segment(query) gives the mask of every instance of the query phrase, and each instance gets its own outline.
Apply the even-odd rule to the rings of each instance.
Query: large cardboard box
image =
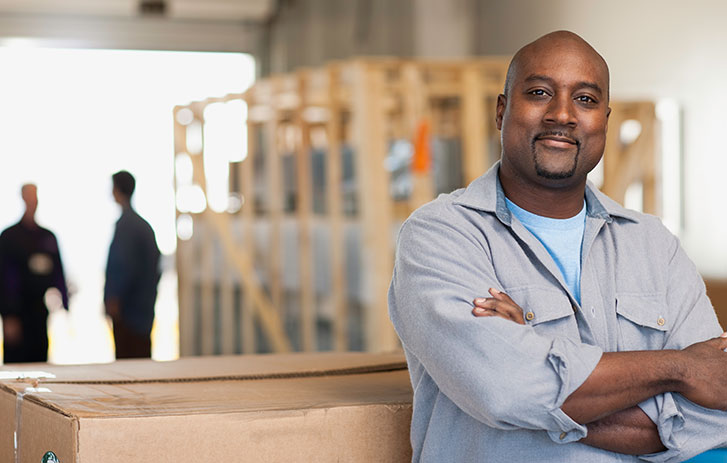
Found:
[[[175,362],[121,361],[112,364],[79,366],[53,366],[42,364],[6,365],[0,371],[0,410],[0,462],[41,463],[48,451],[52,452],[60,463],[208,462],[403,462],[411,459],[409,439],[412,392],[403,356],[399,354],[320,353],[300,354],[186,358]]]

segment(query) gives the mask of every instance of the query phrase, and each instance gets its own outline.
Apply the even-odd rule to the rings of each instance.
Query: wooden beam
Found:
[[[401,71],[403,88],[407,89],[402,93],[404,112],[405,126],[410,140],[413,144],[415,152],[418,149],[429,152],[429,147],[417,146],[417,143],[429,144],[431,140],[431,130],[426,129],[431,126],[431,112],[429,106],[429,97],[428,90],[423,81],[422,67],[413,62],[408,62],[403,65]],[[428,159],[429,169],[421,170],[414,165],[412,169],[412,191],[408,202],[409,208],[413,210],[431,200],[435,195],[432,171],[432,159]],[[419,136],[425,133],[427,140],[418,140]]]
[[[259,126],[248,122],[248,131],[247,144],[248,150],[247,157],[240,163],[241,195],[242,203],[241,210],[243,241],[240,251],[249,257],[251,270],[254,271],[255,240],[253,228],[253,222],[255,218],[254,203],[254,174],[253,169],[255,156],[257,155],[257,139],[256,130],[262,130]],[[255,352],[256,339],[254,322],[254,304],[252,296],[243,283],[241,290],[243,295],[239,332],[242,337],[242,353],[251,354]],[[240,275],[241,284],[243,282]]]
[[[337,96],[337,89],[340,84],[339,77],[339,69],[335,66],[329,66],[328,71],[329,80],[328,91],[328,103],[329,117],[326,125],[327,141],[326,171],[327,215],[330,233],[331,283],[331,300],[333,305],[334,319],[333,323],[334,339],[334,350],[339,351],[347,351],[349,346],[348,327],[348,311],[346,301],[346,273],[344,229],[343,225],[342,186],[343,177],[342,166],[342,144],[341,109]]]
[[[282,174],[282,164],[281,160],[283,144],[280,131],[282,127],[276,116],[265,123],[265,163],[267,183],[267,187],[265,192],[268,199],[268,215],[270,219],[270,227],[267,264],[268,270],[268,284],[272,305],[281,317],[285,315],[282,309],[282,264],[282,234],[281,230],[283,214],[283,190],[281,178]]]
[[[369,299],[365,301],[366,347],[367,351],[386,351],[398,348],[398,340],[388,317],[387,291],[393,268],[393,254],[391,214],[392,208],[389,192],[389,175],[383,167],[387,151],[387,145],[384,115],[382,104],[385,75],[380,67],[370,66],[364,61],[358,61],[355,66],[353,101],[354,108],[352,128],[356,150],[355,157],[363,240],[362,262],[364,271],[364,285]]]
[[[200,227],[203,234],[201,241],[201,308],[201,355],[213,355],[215,343],[215,306],[214,301],[215,273],[214,246],[216,241],[214,238],[214,231],[210,223],[206,222],[204,227]]]
[[[461,104],[462,108],[461,115],[462,119],[461,123],[463,143],[462,161],[464,185],[468,184],[485,172],[489,166],[486,149],[487,132],[485,123],[484,96],[481,80],[475,67],[466,67],[462,72]]]
[[[304,70],[298,73],[297,89],[300,96],[300,104],[295,113],[295,124],[299,131],[300,137],[296,151],[297,185],[297,200],[296,204],[297,216],[298,245],[300,288],[300,315],[302,350],[307,351],[316,351],[316,332],[317,316],[314,299],[315,295],[313,274],[314,260],[311,230],[312,198],[312,180],[310,152],[311,148],[308,124],[303,119],[302,113],[307,104],[304,98],[306,94],[307,74]]]

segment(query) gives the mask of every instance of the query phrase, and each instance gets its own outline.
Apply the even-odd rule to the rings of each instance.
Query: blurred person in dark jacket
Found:
[[[151,354],[151,333],[154,317],[154,311],[160,272],[159,262],[160,254],[152,227],[131,207],[131,199],[135,189],[135,179],[128,171],[120,171],[112,175],[113,186],[112,193],[115,200],[122,208],[121,216],[116,224],[114,235],[110,246],[105,278],[104,299],[106,312],[112,320],[116,352],[116,358],[149,358]]]
[[[56,288],[60,293],[63,307],[68,309],[68,292],[56,237],[51,231],[38,225],[35,218],[38,203],[37,186],[33,184],[24,184],[21,189],[21,195],[26,207],[24,214],[19,222],[0,233],[0,313],[3,319],[4,363],[29,362],[47,362],[48,346],[46,294],[50,288]]]

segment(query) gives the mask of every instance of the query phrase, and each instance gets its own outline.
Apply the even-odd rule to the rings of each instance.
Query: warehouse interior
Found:
[[[15,224],[24,213],[19,189],[27,182],[38,184],[38,223],[56,233],[69,287],[69,311],[64,311],[58,294],[48,293],[49,365],[96,365],[113,375],[114,345],[111,323],[103,309],[104,268],[119,210],[112,196],[111,174],[124,168],[136,176],[135,209],[151,223],[162,257],[151,358],[168,362],[187,357],[328,352],[399,353],[402,348],[387,314],[387,298],[397,232],[409,213],[438,195],[467,185],[500,158],[494,111],[510,58],[521,46],[549,32],[564,29],[581,35],[606,59],[610,70],[611,115],[605,159],[589,178],[605,192],[629,208],[656,215],[678,239],[704,279],[722,328],[727,323],[727,220],[719,211],[727,194],[725,147],[721,137],[727,118],[719,109],[727,98],[720,85],[727,68],[725,55],[727,3],[711,0],[647,2],[643,1],[507,0],[233,0],[0,0],[0,62],[4,71],[2,125],[7,131],[0,172],[0,230]],[[217,376],[227,367],[220,363],[201,370]]]

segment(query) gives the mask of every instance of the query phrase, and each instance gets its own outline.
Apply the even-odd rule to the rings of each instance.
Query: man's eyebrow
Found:
[[[601,95],[603,94],[603,89],[598,84],[594,82],[584,81],[580,81],[574,86],[577,88],[587,88],[591,89]],[[549,84],[554,85],[555,83],[554,79],[545,75],[534,74],[527,77],[524,81],[527,83],[538,81],[543,81]]]

